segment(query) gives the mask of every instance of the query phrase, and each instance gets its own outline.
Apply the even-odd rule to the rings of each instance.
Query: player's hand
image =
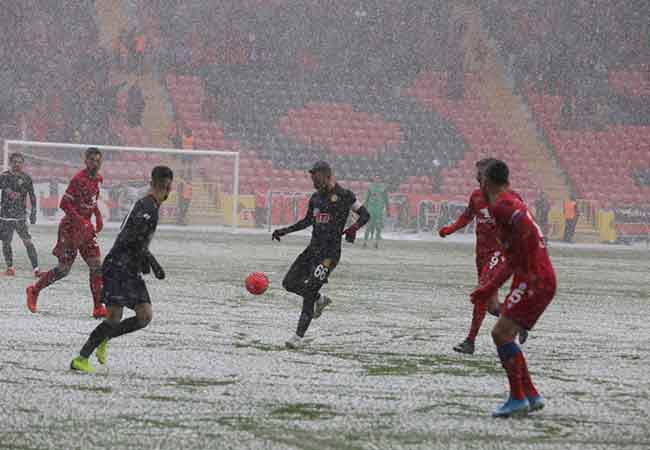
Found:
[[[141,273],[145,275],[150,273],[151,271],[151,266],[148,258],[144,258],[142,261],[141,266]]]
[[[486,285],[480,286],[473,291],[470,295],[472,302],[482,302],[486,301],[490,299],[494,293],[494,289]]]
[[[149,262],[154,275],[157,279],[161,280],[165,279],[165,271],[155,259],[156,258],[149,258]]]
[[[36,216],[36,210],[32,210],[30,216],[30,224],[34,225],[35,224],[36,224],[37,217]]]
[[[277,229],[273,231],[272,236],[272,240],[275,240],[279,242],[281,241],[281,237],[287,234],[285,230],[283,229]]]
[[[96,226],[95,229],[96,233],[98,233],[102,231],[103,227],[103,220],[101,215],[99,214],[98,213],[95,217]]]
[[[357,227],[353,225],[344,231],[343,234],[345,236],[345,240],[350,243],[354,243],[356,239],[356,234],[358,229]]]
[[[447,226],[446,226],[439,229],[439,236],[442,238],[444,238],[452,233],[451,227]]]
[[[84,235],[88,234],[92,234],[95,233],[95,229],[93,225],[89,219],[82,218],[80,225],[81,231]]]

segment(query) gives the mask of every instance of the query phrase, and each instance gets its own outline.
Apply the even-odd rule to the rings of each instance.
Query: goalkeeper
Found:
[[[366,248],[368,239],[375,238],[375,248],[378,248],[379,242],[384,224],[384,215],[388,216],[389,200],[386,185],[380,182],[379,176],[375,175],[374,180],[369,186],[364,205],[370,213],[370,220],[364,234],[364,240],[363,247]]]

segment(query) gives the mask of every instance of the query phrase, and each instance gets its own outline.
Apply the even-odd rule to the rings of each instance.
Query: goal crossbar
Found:
[[[207,156],[230,156],[234,157],[235,170],[233,176],[232,197],[232,228],[236,230],[238,221],[239,193],[239,172],[240,156],[239,152],[233,151],[224,151],[201,149],[196,149],[188,150],[150,147],[141,147],[119,146],[80,144],[18,140],[5,140],[3,152],[3,170],[7,170],[9,166],[9,147],[13,145],[17,146],[44,147],[66,149],[86,149],[90,147],[94,147],[103,150],[110,150],[122,152],[141,152],[178,155]]]

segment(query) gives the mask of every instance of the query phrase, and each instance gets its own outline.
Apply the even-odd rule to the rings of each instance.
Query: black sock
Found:
[[[80,355],[85,358],[89,358],[94,351],[105,339],[109,338],[114,327],[111,323],[107,321],[103,321],[92,331],[88,339],[80,351]]]
[[[313,317],[314,305],[315,301],[318,299],[319,295],[318,294],[315,296],[311,295],[303,297],[303,306],[301,314],[298,323],[296,334],[303,338],[311,322]]]
[[[6,264],[8,268],[13,266],[13,255],[12,251],[11,242],[7,240],[5,240],[2,244],[3,253]]]
[[[148,322],[141,321],[135,316],[124,320],[114,327],[109,337],[111,339],[118,337],[122,335],[136,331],[145,327]]]
[[[313,314],[302,312],[299,319],[296,334],[301,337],[305,337],[304,336],[310,324],[313,317]]]
[[[38,259],[35,247],[33,243],[30,243],[25,245],[33,270],[34,269],[38,267]]]

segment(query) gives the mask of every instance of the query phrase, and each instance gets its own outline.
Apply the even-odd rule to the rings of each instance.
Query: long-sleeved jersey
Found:
[[[159,218],[159,205],[152,195],[147,195],[136,202],[122,223],[120,231],[112,248],[104,260],[104,266],[109,266],[113,270],[130,274],[132,276],[142,272],[151,257],[149,246],[156,230]]]
[[[372,183],[368,186],[368,190],[364,204],[372,216],[382,217],[389,207],[389,200],[385,185],[381,183]]]
[[[34,191],[33,182],[30,176],[23,172],[17,173],[10,171],[4,171],[0,176],[0,188],[2,192],[0,212],[0,218],[5,219],[24,219],[26,216],[26,201],[28,195],[30,198],[32,211],[36,211],[36,197]]]
[[[452,233],[467,225],[476,217],[476,224],[475,228],[476,236],[476,253],[477,265],[482,266],[482,262],[489,259],[495,252],[502,249],[497,239],[497,227],[494,219],[489,210],[489,206],[481,190],[476,188],[472,193],[469,199],[468,204],[464,211],[454,223],[449,226]]]
[[[100,188],[103,178],[98,174],[93,178],[89,176],[88,172],[84,169],[76,174],[71,180],[60,202],[60,207],[66,214],[66,218],[72,219],[78,223],[83,219],[89,220],[92,215],[97,209],[97,201],[99,197]]]
[[[287,232],[293,232],[313,226],[310,246],[320,254],[329,256],[337,260],[340,255],[342,236],[349,213],[351,209],[355,210],[361,207],[354,193],[336,184],[333,189],[327,195],[317,191],[311,196],[305,217],[295,224],[287,228]],[[369,216],[360,219],[359,228],[369,220]]]
[[[489,282],[496,289],[507,280],[512,273],[516,278],[555,279],[555,273],[546,249],[542,233],[525,204],[517,194],[509,190],[500,194],[495,203],[489,207],[490,213],[496,221],[498,237],[506,256],[506,263],[503,269],[498,271]]]

